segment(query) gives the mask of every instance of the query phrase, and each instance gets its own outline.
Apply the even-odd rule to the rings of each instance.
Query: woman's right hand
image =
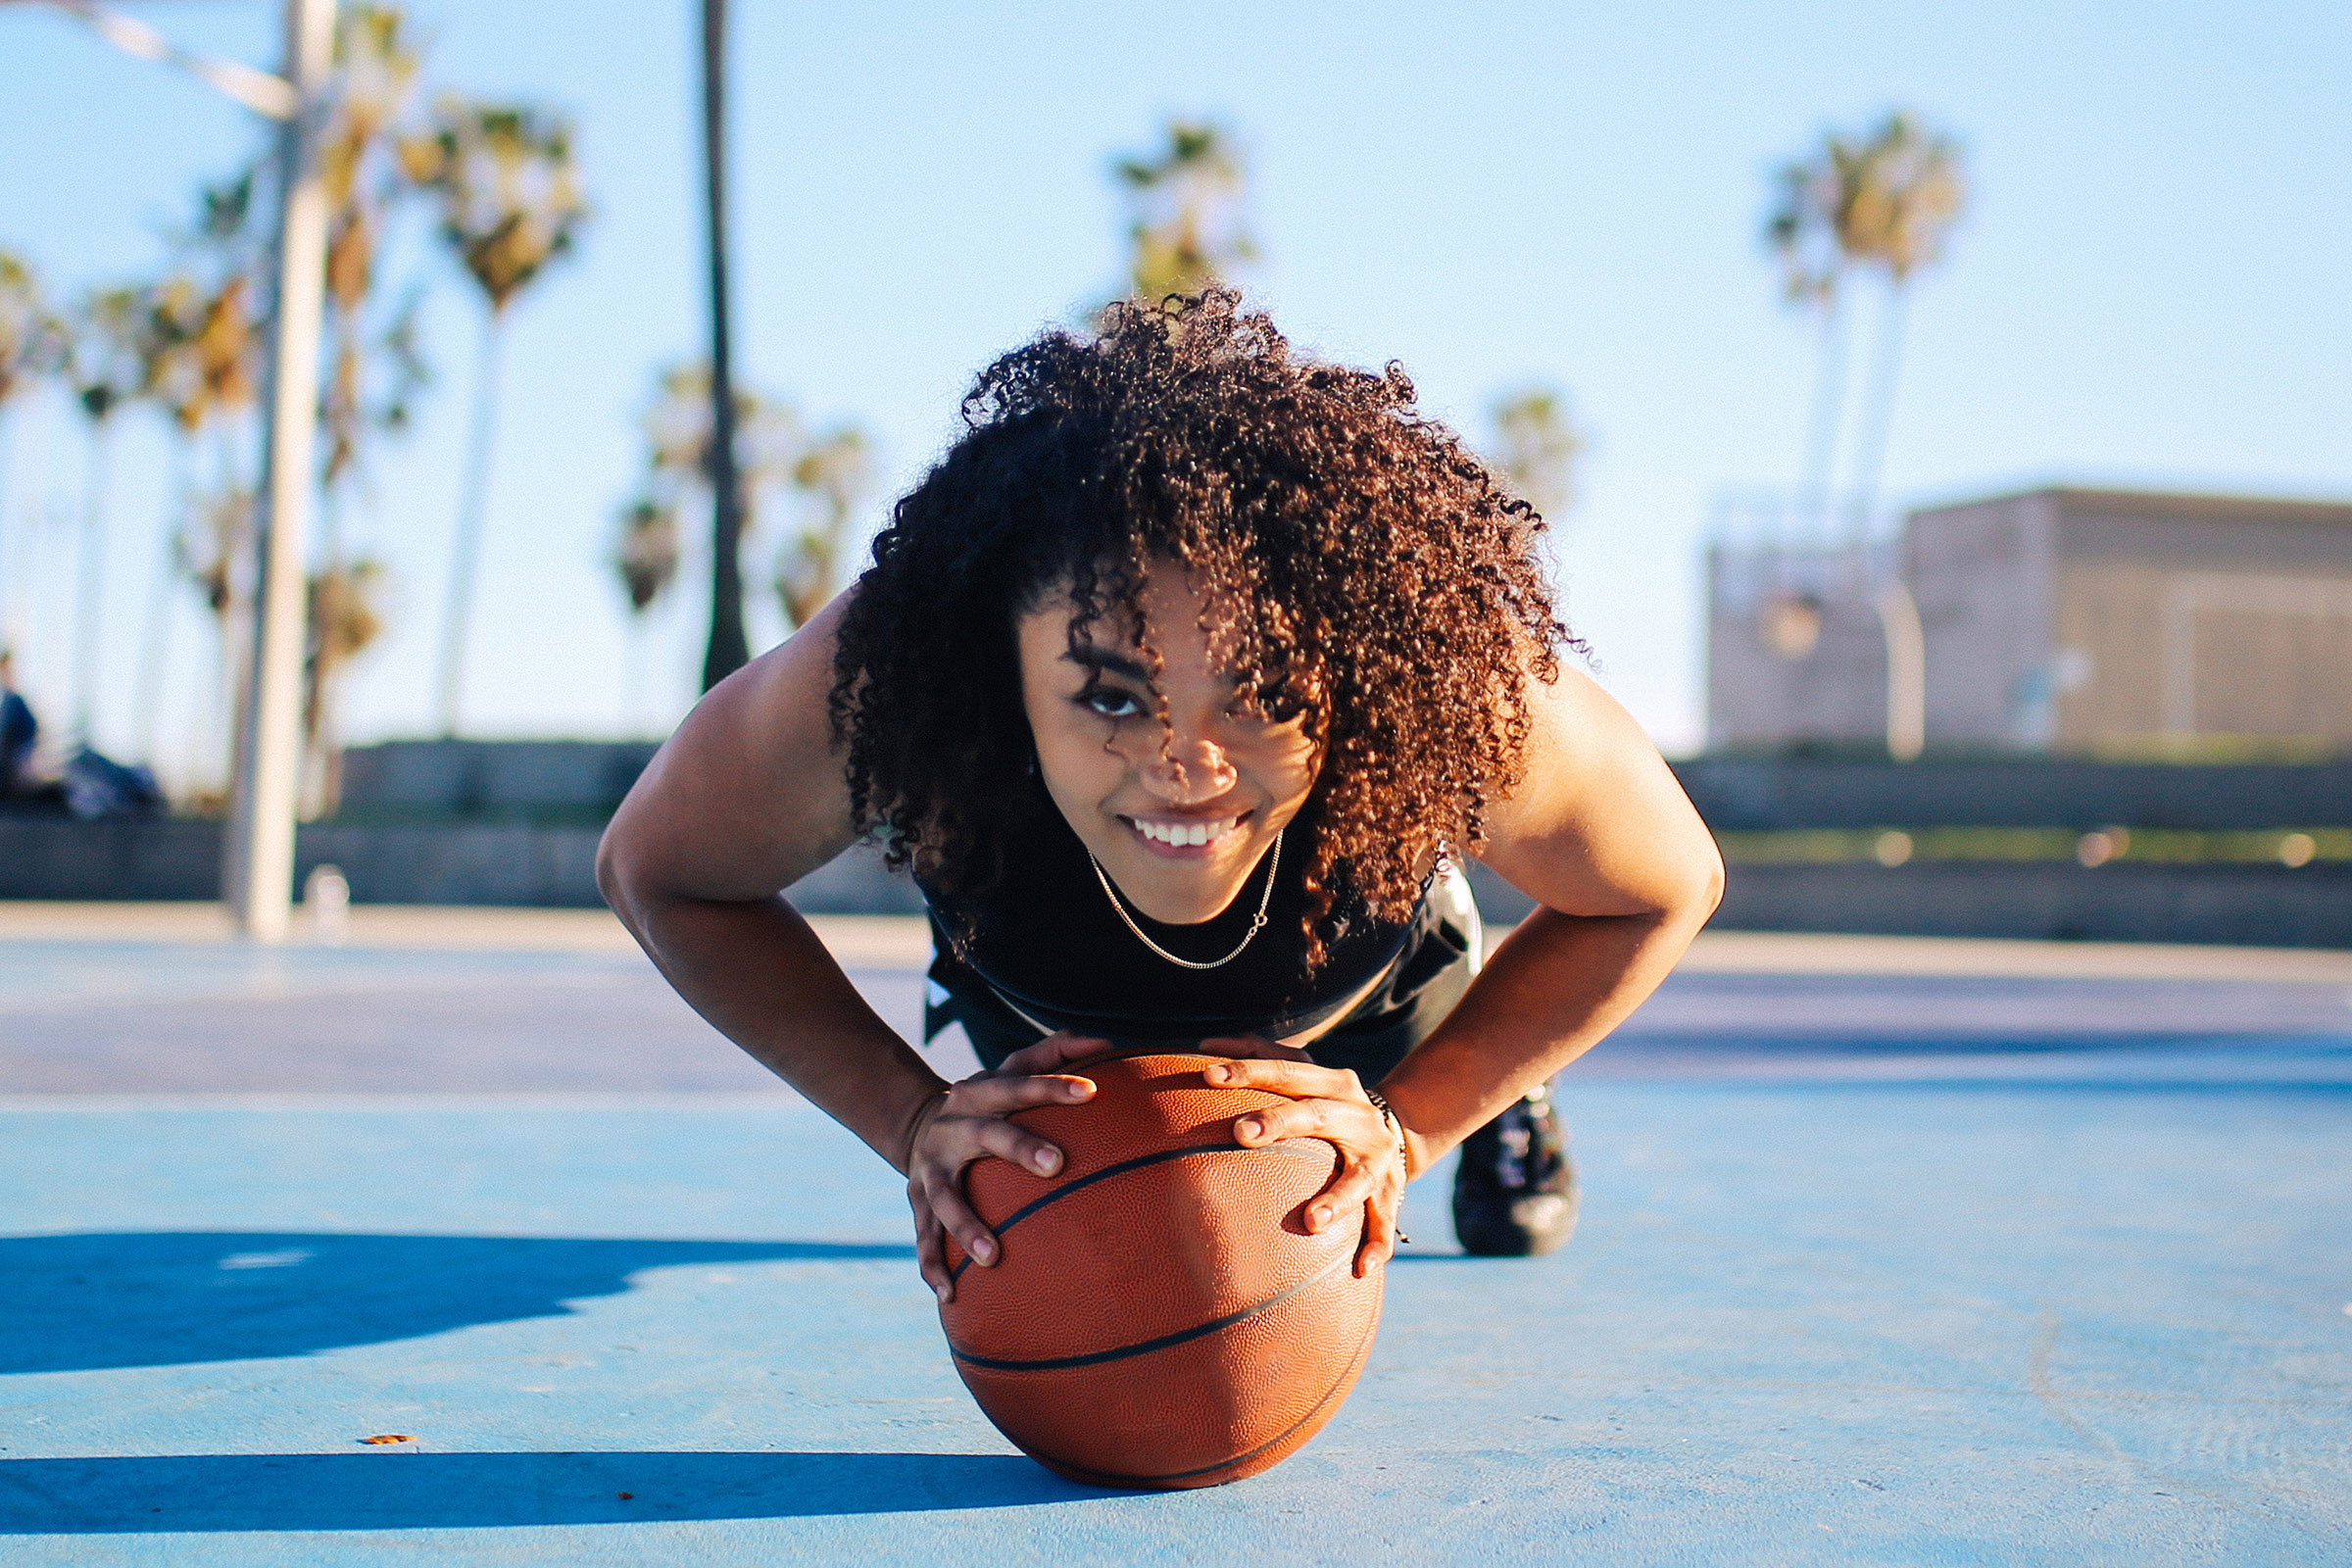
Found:
[[[1061,1169],[1063,1152],[1045,1139],[1008,1119],[1013,1112],[1033,1106],[1083,1102],[1096,1092],[1089,1079],[1054,1070],[1110,1049],[1108,1040],[1058,1032],[1007,1057],[998,1068],[971,1076],[931,1097],[913,1123],[906,1165],[920,1271],[943,1302],[953,1299],[954,1280],[946,1260],[945,1237],[951,1232],[974,1263],[992,1268],[999,1259],[998,1242],[966,1202],[962,1185],[965,1168],[981,1158],[999,1157],[1045,1177]]]

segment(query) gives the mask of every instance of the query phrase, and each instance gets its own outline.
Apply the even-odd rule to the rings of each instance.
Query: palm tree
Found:
[[[1490,414],[1494,433],[1494,456],[1510,489],[1544,517],[1557,519],[1575,501],[1574,465],[1586,442],[1568,416],[1565,397],[1554,389],[1537,384],[1498,400]]]
[[[354,467],[368,419],[363,380],[368,355],[366,312],[376,278],[376,266],[390,201],[398,192],[403,175],[394,127],[406,108],[420,60],[399,7],[361,5],[340,15],[336,36],[336,74],[319,154],[329,214],[325,288],[331,333],[330,362],[322,407],[322,483],[326,496],[324,546],[330,562],[341,554],[335,493]]]
[[[64,327],[45,303],[33,269],[18,254],[0,248],[0,435],[4,435],[9,408],[17,396],[38,380],[57,373],[64,362],[67,343]],[[0,442],[0,584],[4,584],[9,553],[7,463],[5,442]]]
[[[267,336],[253,307],[268,287],[271,257],[269,223],[257,220],[273,207],[269,184],[275,172],[275,160],[261,158],[223,181],[199,188],[194,224],[177,236],[178,266],[196,282],[203,309],[159,329],[164,354],[155,393],[171,413],[189,482],[174,509],[162,582],[158,582],[144,661],[139,722],[142,750],[152,757],[161,705],[162,671],[168,667],[170,584],[183,576],[195,577],[215,619],[220,705],[215,731],[228,737],[241,732],[242,662],[249,654],[253,493],[244,474],[246,422],[257,402]],[[215,448],[209,480],[197,481],[199,434],[209,427]],[[175,313],[165,311],[157,321],[172,322]]]
[[[241,699],[240,624],[249,588],[239,582],[240,570],[251,561],[258,502],[253,487],[229,476],[209,491],[196,495],[176,542],[175,564],[181,576],[195,587],[214,621],[220,651],[216,729],[226,731]]]
[[[725,166],[727,28],[725,0],[702,0],[703,124],[707,232],[707,272],[710,329],[709,380],[710,416],[714,437],[709,444],[712,540],[712,590],[711,622],[703,674],[703,688],[706,692],[750,660],[744,617],[740,549],[747,522],[747,503],[737,464],[731,337]]]
[[[86,297],[73,323],[67,367],[75,399],[90,422],[90,455],[78,549],[74,689],[74,735],[77,745],[88,746],[93,732],[99,661],[114,418],[122,407],[143,392],[146,376],[150,308],[147,292],[134,286],[99,290]]]
[[[1765,225],[1765,240],[1781,265],[1784,300],[1793,307],[1817,313],[1819,321],[1812,407],[1797,493],[1797,514],[1815,527],[1826,517],[1843,393],[1843,280],[1849,263],[1843,216],[1850,211],[1857,164],[1850,143],[1833,132],[1811,158],[1787,164],[1776,173],[1776,199]]]
[[[1850,252],[1885,275],[1886,304],[1856,474],[1857,514],[1867,519],[1879,485],[1897,384],[1909,285],[1916,272],[1939,260],[1966,204],[1967,184],[1959,147],[1952,137],[1929,130],[1906,113],[1890,114],[1864,148],[1864,172],[1845,221]]]
[[[567,117],[532,106],[472,104],[448,96],[436,106],[434,128],[401,143],[402,161],[410,178],[440,198],[441,232],[483,294],[485,312],[468,456],[454,545],[438,680],[438,717],[443,734],[456,734],[471,601],[484,528],[500,352],[507,311],[517,295],[573,247],[590,214],[574,163],[572,126]]]
[[[707,504],[715,515],[722,487],[713,478],[719,472],[711,370],[707,364],[682,362],[658,371],[656,394],[641,419],[647,458],[645,499],[673,519],[691,504]],[[805,446],[800,419],[787,402],[731,386],[728,404],[733,489],[740,514],[731,531],[738,547],[756,531],[763,499],[790,481]]]
[[[172,594],[184,514],[193,503],[195,447],[207,427],[245,409],[254,401],[261,334],[245,309],[249,279],[240,271],[209,291],[188,273],[176,274],[149,294],[147,326],[141,335],[143,391],[167,414],[173,437],[173,479],[169,487],[162,532],[162,560],[150,597],[141,660],[136,714],[136,755],[153,761],[172,617]]]
[[[621,537],[612,563],[630,601],[634,642],[628,707],[634,715],[643,682],[645,613],[669,586],[682,557],[682,514],[695,504],[717,510],[713,377],[708,364],[689,362],[663,367],[639,424],[646,444],[646,471],[640,495],[623,510]],[[799,418],[788,404],[735,386],[728,399],[734,491],[741,515],[732,530],[738,546],[755,531],[761,497],[789,480],[804,446]]]
[[[1830,132],[1814,153],[1780,170],[1764,238],[1781,265],[1785,300],[1820,315],[1813,407],[1798,493],[1800,514],[1817,522],[1827,514],[1842,412],[1845,360],[1842,313],[1845,277],[1856,267],[1880,270],[1888,282],[1877,363],[1850,500],[1856,526],[1866,526],[1877,488],[1893,399],[1908,281],[1919,269],[1938,258],[1965,196],[1956,145],[1947,137],[1926,131],[1913,117],[1897,112],[1865,138]]]
[[[339,808],[342,756],[333,723],[333,702],[338,687],[334,675],[377,639],[384,621],[382,598],[390,582],[382,562],[364,556],[354,560],[333,559],[308,578],[303,729],[307,740],[301,808],[305,820],[332,814]]]
[[[1113,174],[1125,194],[1129,211],[1130,295],[1155,302],[1173,294],[1193,294],[1221,281],[1257,259],[1259,253],[1246,222],[1247,166],[1229,131],[1212,122],[1177,119],[1166,124],[1166,147],[1151,156],[1121,158],[1113,162]]]
[[[681,533],[676,503],[650,493],[635,498],[622,512],[620,536],[611,561],[628,604],[630,622],[630,658],[625,707],[628,722],[634,725],[641,719],[645,680],[647,613],[674,582],[681,559]]]
[[[869,443],[863,431],[854,424],[842,424],[808,443],[791,468],[791,484],[807,503],[805,512],[813,515],[784,546],[778,561],[775,585],[788,627],[796,630],[820,611],[838,589],[839,567],[856,509],[869,489],[873,476]]]
[[[343,515],[368,435],[407,427],[416,394],[430,378],[416,342],[418,297],[413,293],[389,322],[378,328],[369,316],[388,213],[409,172],[398,134],[419,67],[419,52],[398,6],[361,5],[341,14],[336,32],[336,70],[320,156],[328,212],[325,292],[330,348],[321,411],[321,564],[310,579],[303,715],[305,816],[331,814],[340,804],[340,760],[334,716],[344,664],[371,644],[380,632],[387,574],[380,561],[348,557]]]

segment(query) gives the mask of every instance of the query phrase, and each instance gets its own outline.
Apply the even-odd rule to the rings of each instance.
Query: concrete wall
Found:
[[[385,808],[457,815],[513,813],[557,806],[612,809],[625,795],[658,747],[656,742],[417,740],[350,748],[344,755],[343,799],[347,810]]]
[[[1721,928],[2352,948],[2352,866],[2328,861],[2304,867],[2142,865],[2125,861],[2087,870],[2070,863],[1944,863],[1734,866],[1717,925]],[[341,866],[361,902],[581,906],[598,904],[592,876],[595,832],[581,828],[304,829],[297,858],[301,873],[325,860]],[[220,828],[209,822],[0,819],[0,899],[201,900],[219,895]],[[886,874],[872,856],[853,852],[790,890],[795,904],[811,913],[919,913],[922,901],[906,878]],[[1490,923],[1523,919],[1532,903],[1481,866],[1471,876]]]
[[[2352,760],[2311,765],[2258,764],[2227,765],[2113,764],[2025,759],[1902,764],[1767,760],[1700,759],[1675,763],[1676,773],[1708,823],[1719,831],[1943,826],[2063,827],[2083,830],[2106,826],[2225,830],[2352,825]]]
[[[1774,747],[1793,743],[1883,743],[1886,733],[1886,640],[1873,596],[1876,583],[1892,564],[1884,552],[1858,549],[1799,551],[1718,546],[1709,554],[1708,729],[1711,747]],[[1818,618],[1818,638],[1808,647],[1776,646],[1769,622],[1782,601],[1793,601]]]
[[[1890,868],[1865,863],[1731,865],[1724,901],[1711,925],[1717,929],[2026,939],[2352,948],[2352,865],[2328,861],[2304,867],[2134,864],[2125,860],[2090,870],[2069,862],[1921,862]],[[1504,924],[1526,917],[1534,903],[1481,866],[1473,866],[1470,877],[1489,924]]]
[[[2070,862],[1995,863],[1943,861],[1886,868],[1871,862],[1819,865],[1741,865],[1732,867],[1716,926],[1728,929],[2298,947],[2352,948],[2352,864],[2322,862],[2296,869],[2274,865],[2178,866],[2121,861],[2089,870]]]
[[[1904,571],[1920,612],[1926,652],[1926,740],[1931,747],[2048,746],[2056,735],[2055,671],[2051,664],[2056,507],[2045,493],[1914,512],[1906,523]]]
[[[1926,643],[1926,734],[1929,747],[2197,756],[2248,739],[2340,747],[2352,743],[2352,505],[2055,487],[1911,513],[1903,528],[1901,573],[1919,607]],[[1867,595],[1839,563],[1850,551],[1720,548],[1710,554],[1709,736],[1719,750],[1878,738],[1868,714],[1884,715],[1884,664]],[[1818,597],[1825,612],[1820,647],[1800,658],[1775,651],[1761,629],[1774,594]]]
[[[2352,743],[2352,506],[2061,490],[2059,640],[2082,679],[2061,697],[2058,743],[2076,746],[2225,736]]]
[[[318,824],[302,827],[297,838],[297,881],[320,863],[333,863],[346,875],[356,901],[366,903],[564,907],[602,906],[593,875],[599,829],[519,825],[351,826]],[[219,897],[222,825],[183,819],[74,821],[63,818],[0,817],[0,899],[208,901]],[[886,874],[872,855],[853,851],[792,888],[790,897],[810,913],[914,913],[923,908],[919,894],[906,877]]]

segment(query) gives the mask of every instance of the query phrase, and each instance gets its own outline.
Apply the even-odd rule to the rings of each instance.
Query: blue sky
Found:
[[[1203,4],[797,7],[738,0],[739,305],[749,376],[819,420],[855,416],[877,436],[888,479],[876,514],[948,440],[959,391],[990,357],[1101,297],[1120,276],[1119,212],[1105,165],[1174,114],[1215,114],[1240,131],[1254,168],[1253,223],[1268,255],[1251,287],[1293,337],[1338,359],[1403,362],[1432,409],[1478,436],[1495,394],[1538,378],[1565,387],[1592,443],[1558,549],[1570,618],[1596,648],[1602,677],[1671,751],[1700,738],[1699,542],[1711,495],[1790,480],[1799,456],[1814,339],[1781,307],[1755,236],[1771,169],[1821,133],[1907,105],[1965,140],[1977,197],[1947,265],[1918,286],[1886,482],[1895,500],[1940,498],[2049,479],[2352,496],[2352,8],[2315,4],[1969,5]],[[482,734],[607,734],[666,728],[692,699],[705,605],[690,579],[634,653],[605,556],[641,463],[633,423],[659,363],[695,351],[700,335],[691,4],[420,1],[432,83],[573,111],[599,217],[580,253],[515,309],[466,721]],[[152,271],[193,185],[244,157],[259,134],[242,113],[30,6],[0,7],[0,230],[61,292]],[[352,676],[347,730],[355,740],[424,732],[477,318],[467,289],[418,234],[396,249],[394,279],[436,278],[427,336],[441,378],[414,434],[378,454],[358,534],[395,567],[394,626]],[[84,451],[66,410],[21,407],[9,419],[0,605],[37,696],[62,717],[66,687],[64,586]],[[138,634],[159,554],[166,446],[153,428],[126,432],[113,524],[100,742],[129,750]],[[200,769],[213,725],[211,633],[186,594],[173,632],[166,766]],[[161,0],[128,8],[191,45],[270,64],[277,7],[263,0]],[[748,553],[752,581],[766,580],[772,538]],[[762,594],[755,640],[779,634]]]

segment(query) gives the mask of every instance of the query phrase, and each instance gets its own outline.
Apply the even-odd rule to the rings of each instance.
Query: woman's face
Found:
[[[1302,718],[1277,722],[1255,712],[1230,672],[1211,668],[1201,602],[1179,564],[1155,561],[1141,598],[1149,636],[1162,662],[1155,692],[1141,645],[1105,617],[1074,651],[1068,636],[1074,609],[1065,594],[1056,592],[1017,623],[1024,702],[1047,789],[1080,839],[1125,897],[1152,920],[1173,924],[1205,922],[1230,906],[1279,831],[1294,818],[1311,791],[1319,760]],[[1164,731],[1157,712],[1164,696],[1169,727]]]

